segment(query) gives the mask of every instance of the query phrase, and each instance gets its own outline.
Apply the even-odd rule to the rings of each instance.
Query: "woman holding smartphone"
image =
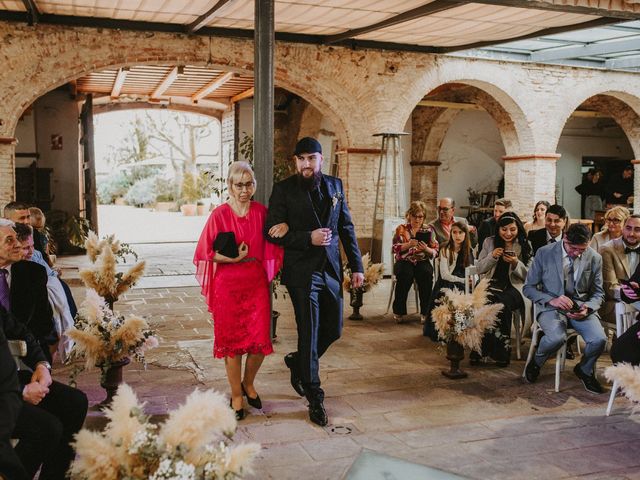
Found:
[[[504,305],[494,329],[485,333],[482,344],[482,356],[475,352],[470,355],[472,365],[480,363],[481,357],[491,357],[499,367],[509,366],[511,349],[510,338],[513,311],[524,309],[526,300],[522,294],[522,290],[531,256],[531,248],[527,240],[524,228],[518,216],[512,212],[505,212],[497,222],[495,237],[486,238],[476,264],[478,273],[485,277],[490,279],[490,302],[494,304],[499,303]]]
[[[438,249],[438,245],[435,239],[435,232],[429,227],[424,226],[427,209],[425,204],[420,201],[412,201],[405,215],[408,222],[397,227],[393,240],[392,249],[395,261],[394,268],[394,273],[396,277],[396,282],[393,306],[394,319],[398,323],[402,323],[407,313],[406,304],[409,290],[414,281],[417,282],[420,302],[421,324],[424,322],[432,290],[433,274],[433,268],[430,260],[436,256]]]

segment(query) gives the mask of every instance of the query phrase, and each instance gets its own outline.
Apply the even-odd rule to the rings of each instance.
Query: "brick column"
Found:
[[[438,161],[411,161],[411,201],[419,200],[425,202],[428,208],[427,217],[428,219],[436,217],[437,192],[438,186],[438,168],[442,163]]]
[[[16,139],[9,137],[0,137],[0,207],[2,207],[15,199],[15,151]]]
[[[640,159],[630,160],[634,167],[634,197],[633,212],[631,213],[636,213],[640,212]]]
[[[375,198],[375,184],[377,180],[380,150],[376,148],[365,148],[349,147],[339,149],[336,153],[338,165],[337,174],[342,180],[346,196],[358,238],[359,245],[363,253],[368,252],[370,247]]]
[[[505,198],[512,200],[514,210],[523,218],[529,218],[537,201],[545,200],[554,205],[556,196],[556,164],[561,155],[553,153],[549,154],[536,153],[502,157],[504,161],[505,189]]]

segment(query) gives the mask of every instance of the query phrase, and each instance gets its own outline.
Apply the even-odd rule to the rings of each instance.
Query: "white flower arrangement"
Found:
[[[237,425],[235,414],[229,407],[226,398],[219,393],[209,390],[204,392],[196,390],[187,397],[185,404],[170,413],[168,419],[161,425],[152,424],[143,412],[144,404],[141,404],[131,388],[124,383],[119,388],[111,407],[104,412],[109,421],[103,432],[82,430],[75,437],[75,446],[77,457],[70,469],[71,480],[230,480],[239,479],[251,472],[252,462],[261,447],[256,443],[231,445],[231,440]]]

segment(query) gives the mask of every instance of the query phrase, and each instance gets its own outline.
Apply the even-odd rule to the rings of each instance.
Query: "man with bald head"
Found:
[[[449,239],[451,227],[455,222],[460,222],[468,225],[467,219],[455,216],[455,201],[449,197],[445,197],[438,200],[438,204],[437,209],[439,217],[429,223],[435,232],[438,243],[440,245],[444,244]],[[477,242],[477,236],[475,228],[470,225],[471,240],[472,246],[475,246]]]

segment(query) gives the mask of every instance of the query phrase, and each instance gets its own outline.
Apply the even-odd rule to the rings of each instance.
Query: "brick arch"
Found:
[[[107,30],[88,28],[60,28],[39,24],[37,28],[0,22],[0,36],[10,39],[0,55],[5,64],[4,74],[0,72],[0,137],[12,137],[18,120],[27,107],[45,93],[89,73],[106,69],[138,65],[183,64],[206,66],[242,73],[253,73],[253,42],[245,39],[217,38],[160,33]],[[303,62],[307,67],[295,65],[296,56],[290,50],[295,47],[277,45],[275,84],[302,97],[331,119],[340,143],[348,144],[350,136],[344,114],[355,107],[355,99],[333,94],[330,86],[320,86],[316,78],[308,74],[308,62]],[[11,67],[19,62],[19,68]]]
[[[426,137],[423,156],[422,160],[433,161],[437,161],[442,144],[450,127],[461,110],[447,109],[440,113],[433,123]]]
[[[640,158],[640,97],[625,92],[615,91],[605,91],[607,92],[596,93],[580,100],[575,99],[567,108],[574,107],[568,113],[564,111],[565,116],[558,119],[563,120],[560,129],[555,129],[552,134],[552,141],[555,142],[556,148],[563,130],[572,113],[579,107],[583,105],[591,110],[595,110],[602,113],[610,116],[618,124],[625,134],[630,144],[636,159]]]

